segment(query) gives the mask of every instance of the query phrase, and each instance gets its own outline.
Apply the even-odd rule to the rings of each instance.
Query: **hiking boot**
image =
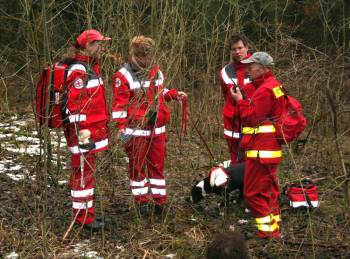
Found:
[[[83,227],[85,229],[90,231],[95,232],[102,230],[103,226],[104,228],[104,223],[102,221],[96,220],[88,224],[84,224]]]

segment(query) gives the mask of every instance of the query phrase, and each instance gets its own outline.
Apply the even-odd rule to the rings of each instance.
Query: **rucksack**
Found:
[[[40,127],[46,125],[50,128],[61,128],[67,121],[67,116],[65,112],[67,101],[66,84],[66,80],[69,67],[73,65],[72,63],[57,62],[51,65],[47,65],[43,70],[41,74],[40,78],[37,84],[36,99],[36,114],[37,122]],[[78,63],[83,65],[87,68],[87,63],[81,62],[74,62],[74,64]],[[85,71],[89,71],[88,69]]]
[[[289,202],[291,207],[296,208],[301,207],[305,207],[314,208],[319,207],[319,203],[318,190],[317,186],[310,180],[302,180],[304,181],[294,183],[287,187],[287,191],[286,192],[288,196]]]
[[[284,143],[289,143],[298,138],[306,127],[307,121],[304,115],[302,107],[298,100],[291,96],[287,94],[286,89],[279,87],[284,95],[285,100],[283,103],[282,111],[280,116],[274,118],[274,122],[276,129],[276,137]],[[273,90],[275,91],[275,87]]]

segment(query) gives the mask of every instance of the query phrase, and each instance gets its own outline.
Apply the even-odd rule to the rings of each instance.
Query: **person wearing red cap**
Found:
[[[140,214],[144,216],[150,215],[153,210],[153,204],[155,214],[162,214],[164,210],[167,197],[166,185],[164,171],[164,162],[166,154],[166,141],[165,126],[169,122],[170,116],[169,110],[165,103],[167,101],[176,100],[180,101],[186,99],[186,94],[173,89],[167,89],[164,85],[164,78],[163,74],[154,62],[155,46],[154,40],[148,37],[142,36],[136,36],[131,40],[129,61],[113,75],[113,92],[114,96],[112,108],[113,113],[112,116],[118,127],[121,140],[124,140],[126,152],[129,158],[129,171],[130,187],[136,203],[138,206]]]
[[[241,91],[238,88],[236,92],[231,90],[232,97],[236,102],[240,117],[243,125],[242,132],[243,136],[241,144],[245,151],[244,193],[244,197],[255,219],[259,237],[264,238],[275,238],[279,237],[279,225],[281,220],[278,201],[279,193],[277,174],[278,165],[282,159],[281,143],[277,137],[274,122],[277,118],[281,117],[285,102],[284,93],[280,82],[276,79],[271,70],[273,63],[273,59],[268,53],[262,52],[255,52],[250,58],[241,61],[247,65],[247,70],[249,77],[253,80],[253,84],[256,89],[252,97],[248,100],[243,98]]]
[[[246,66],[241,61],[251,56],[249,52],[248,44],[242,36],[235,34],[230,39],[231,62],[229,63],[220,70],[219,77],[222,92],[225,102],[223,109],[224,132],[224,136],[227,141],[229,149],[231,162],[233,165],[243,160],[242,150],[240,150],[239,143],[241,135],[240,128],[240,120],[237,111],[236,105],[230,93],[230,89],[238,86],[244,91],[246,96],[251,96],[254,91],[254,87],[250,84],[247,83],[251,82],[246,73]]]
[[[104,36],[97,30],[86,30],[79,35],[76,40],[74,46],[70,48],[70,53],[65,56],[66,60],[70,59],[67,74],[66,85],[67,89],[66,96],[66,106],[62,112],[66,115],[65,135],[68,148],[71,153],[71,161],[72,171],[70,183],[73,211],[75,223],[81,225],[90,230],[99,230],[103,225],[103,223],[95,219],[93,201],[95,179],[94,178],[94,173],[96,169],[96,153],[104,150],[108,148],[107,125],[109,117],[105,95],[105,89],[100,74],[100,69],[98,61],[103,49],[101,45],[103,41],[111,40]]]

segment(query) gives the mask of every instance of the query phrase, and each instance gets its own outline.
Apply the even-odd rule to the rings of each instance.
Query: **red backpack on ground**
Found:
[[[317,186],[310,180],[303,180],[303,181],[290,185],[287,189],[287,193],[289,200],[290,206],[294,208],[302,207],[306,207],[311,208],[319,207],[318,189]]]
[[[285,100],[282,111],[281,116],[274,120],[276,128],[276,137],[281,140],[285,143],[289,143],[298,138],[305,128],[307,124],[307,121],[304,115],[302,107],[300,103],[294,98],[288,95],[284,89],[280,88],[283,91]]]
[[[37,85],[36,98],[36,109],[37,121],[39,126],[48,125],[49,128],[58,128],[62,127],[64,119],[63,112],[62,114],[63,109],[62,108],[66,102],[64,99],[66,86],[65,85],[66,78],[69,65],[64,63],[58,62],[52,65],[48,65],[42,72],[39,80]]]

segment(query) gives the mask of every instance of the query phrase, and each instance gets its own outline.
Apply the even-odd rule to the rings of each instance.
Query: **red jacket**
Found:
[[[121,69],[114,74],[113,79],[113,92],[114,96],[112,108],[113,113],[112,114],[113,120],[118,123],[118,128],[121,129],[128,127],[132,128],[149,129],[165,126],[170,121],[170,115],[169,110],[164,101],[169,101],[177,98],[179,92],[174,89],[168,89],[163,86],[164,81],[164,77],[157,65],[155,65],[149,75],[147,80],[140,80],[129,64],[125,64]],[[156,114],[153,120],[154,123],[151,123],[150,117],[152,117],[152,114]]]
[[[256,90],[250,100],[240,100],[237,104],[243,127],[242,129],[243,137],[241,145],[246,151],[246,159],[260,159],[260,163],[279,163],[282,157],[281,146],[274,134],[276,130],[273,124],[273,118],[276,118],[281,115],[282,109],[282,105],[285,100],[279,93],[281,85],[270,71],[258,78],[254,79],[253,84],[256,88]]]
[[[91,139],[95,142],[96,146],[93,152],[101,151],[107,148],[108,144],[107,131],[108,113],[105,95],[105,90],[102,79],[100,77],[100,69],[98,63],[91,57],[77,54],[73,63],[69,66],[66,83],[67,87],[67,106],[65,112],[68,117],[70,125],[66,129],[66,133],[69,148],[72,153],[82,153],[88,151],[79,149],[77,145],[77,135],[79,130],[88,129],[91,131]]]
[[[230,63],[220,70],[219,76],[221,88],[224,98],[225,102],[222,113],[224,118],[224,137],[230,139],[234,138],[238,139],[240,134],[240,121],[238,117],[237,108],[236,104],[231,95],[230,89],[236,85],[240,86],[240,87],[245,93],[247,97],[251,96],[255,89],[250,83],[250,80],[246,74],[245,69],[245,65],[239,62]],[[252,55],[249,54],[245,57],[247,58]]]

